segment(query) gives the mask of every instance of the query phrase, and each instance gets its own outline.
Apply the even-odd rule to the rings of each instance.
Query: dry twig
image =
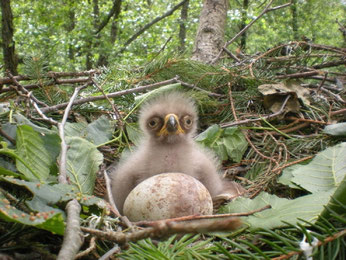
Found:
[[[81,207],[77,200],[74,199],[67,203],[66,209],[67,211],[67,216],[66,227],[62,246],[57,258],[59,260],[74,259],[81,246],[83,242],[83,236],[80,229],[80,215]]]

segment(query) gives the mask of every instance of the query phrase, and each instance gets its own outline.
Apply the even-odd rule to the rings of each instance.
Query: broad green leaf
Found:
[[[101,117],[89,124],[86,128],[87,135],[86,138],[88,140],[97,146],[98,145],[102,144],[110,140],[112,136],[113,130],[113,125],[107,117],[103,116],[101,116]]]
[[[35,226],[35,227],[50,231],[56,234],[63,235],[64,233],[64,222],[63,213],[56,211],[50,211],[40,212],[36,214],[29,214],[17,208],[8,201],[4,195],[0,191],[0,218],[6,221],[20,223],[26,225]]]
[[[211,148],[213,149],[220,159],[222,161],[227,160],[228,158],[228,156],[227,151],[225,146],[222,142],[222,138],[221,140],[217,140]]]
[[[83,122],[74,123],[66,122],[64,129],[64,132],[65,136],[74,137],[72,136],[77,136],[85,138],[87,134],[86,130],[87,124]]]
[[[75,123],[71,123],[67,122],[64,129],[65,131],[65,136],[73,137],[73,136],[77,137],[81,137],[88,140],[96,146],[104,143],[110,140],[112,136],[113,130],[113,125],[110,120],[108,120],[105,116],[101,116],[101,117],[89,124],[83,122]]]
[[[206,145],[206,146],[210,146],[218,139],[219,139],[223,131],[217,124],[214,124],[198,135],[195,140],[200,143],[202,143]]]
[[[52,162],[56,162],[56,158],[57,158],[60,152],[61,148],[61,140],[58,134],[57,133],[54,133],[50,134],[45,134],[40,137],[43,139],[44,145],[47,151],[52,159]]]
[[[128,136],[129,140],[137,146],[138,146],[140,141],[143,134],[141,130],[139,129],[138,124],[132,123],[127,123],[126,125],[126,129]]]
[[[330,125],[328,125],[324,128],[323,132],[330,135],[335,136],[346,136],[346,124],[344,121],[343,123],[339,123]]]
[[[8,216],[6,217],[13,218],[9,221],[13,221],[28,225],[32,225],[44,229],[60,234],[63,232],[64,226],[63,219],[64,221],[64,212],[61,210],[52,206],[59,201],[62,197],[60,191],[51,186],[47,184],[43,184],[38,181],[34,181],[30,182],[9,177],[2,177],[1,180],[24,188],[31,192],[34,197],[30,200],[26,200],[25,203],[32,212],[38,212],[34,213],[28,214],[18,209],[13,206],[10,208],[14,211],[9,212],[5,210],[9,207],[4,208],[6,213],[2,212],[4,214]]]
[[[14,172],[0,166],[0,175],[9,176],[20,177],[20,174]]]
[[[57,133],[57,131],[55,130],[50,130],[44,127],[38,126],[34,124],[29,120],[27,118],[20,114],[15,114],[14,117],[19,125],[27,125],[31,127],[32,127],[32,129],[39,133],[44,134],[50,134]]]
[[[229,157],[235,162],[240,162],[248,146],[248,144],[244,136],[244,135],[238,128],[234,127],[229,127],[231,128],[226,128],[224,132],[223,142],[227,151]]]
[[[2,131],[3,131],[9,136],[13,139],[16,139],[16,133],[17,125],[12,124],[8,123],[4,123],[6,124],[2,124],[1,127]],[[4,139],[8,144],[10,146],[13,144],[11,143],[10,143],[5,137]]]
[[[31,210],[40,212],[45,211],[56,211],[65,214],[61,209],[51,207],[58,203],[66,202],[72,199],[76,199],[82,204],[86,206],[96,205],[103,209],[103,200],[99,198],[92,195],[81,194],[77,188],[72,185],[66,184],[56,184],[52,185],[48,184],[44,184],[37,181],[30,181],[32,182],[17,179],[10,177],[0,177],[2,181],[5,181],[14,185],[24,188],[30,192],[34,197],[30,200],[26,200],[26,204]]]
[[[48,152],[42,139],[38,133],[31,128],[33,127],[26,125],[21,125],[17,127],[17,145],[16,154],[20,157],[30,166],[31,170],[27,167],[20,161],[16,159],[16,165],[18,170],[25,175],[28,179],[33,180],[37,180],[43,181],[47,179],[49,175],[50,169],[53,162],[49,152]]]
[[[83,194],[92,194],[94,188],[96,176],[99,167],[103,160],[103,156],[97,149],[95,145],[84,139],[79,137],[66,137],[66,142],[69,148],[67,154],[67,172],[70,182]]]
[[[292,180],[294,177],[293,173],[292,172],[297,169],[298,169],[303,165],[294,165],[290,167],[284,169],[281,176],[278,179],[278,183],[289,186],[291,188],[300,189],[302,188],[296,185],[296,184],[292,182]]]
[[[221,160],[226,160],[229,158],[236,162],[240,162],[248,146],[248,144],[243,134],[237,127],[233,127],[222,129],[216,124],[211,126],[203,132],[197,136],[195,140],[199,143],[209,148],[214,150],[214,152],[218,155]]]
[[[294,177],[292,178],[292,182],[313,193],[317,193],[317,192],[333,190],[338,187],[346,175],[346,142],[328,148],[321,152],[317,154],[315,158],[308,164],[295,169],[292,173]]]
[[[346,175],[337,189],[334,193],[331,200],[328,205],[329,208],[335,212],[345,215],[346,214],[345,210],[346,200]],[[327,210],[325,209],[322,215],[325,216],[329,214]],[[340,207],[339,203],[340,203],[345,206],[341,207]]]
[[[270,204],[272,208],[256,213],[252,216],[241,218],[249,224],[251,229],[264,228],[268,228],[270,229],[280,227],[286,225],[282,222],[284,221],[294,225],[301,219],[314,223],[323,210],[325,205],[329,202],[331,192],[321,192],[316,194],[312,194],[304,196],[291,200],[280,198],[275,195],[271,195],[262,191],[255,199],[243,198],[238,198],[224,207],[221,211],[224,213],[247,212],[263,207]]]

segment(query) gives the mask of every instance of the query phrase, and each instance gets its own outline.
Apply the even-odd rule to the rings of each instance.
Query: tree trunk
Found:
[[[111,43],[114,44],[118,35],[118,23],[119,25],[118,19],[121,11],[121,7],[122,1],[117,1],[117,3],[115,9],[116,9],[114,14],[113,16],[113,20],[111,25],[110,40]]]
[[[299,40],[298,26],[298,22],[297,5],[297,0],[292,0],[292,5],[290,7],[292,15],[292,21],[291,19],[292,24],[292,28],[294,40]]]
[[[228,6],[228,0],[205,0],[203,6],[200,17],[199,26],[196,37],[194,49],[192,59],[206,63],[211,62],[215,58],[221,50],[223,46],[224,42],[224,37],[226,22]]]
[[[182,7],[181,11],[181,15],[180,19],[181,19],[180,23],[179,32],[179,42],[180,40],[179,52],[182,53],[185,51],[186,29],[186,24],[188,16],[188,11],[189,1],[187,1]]]
[[[13,39],[13,34],[14,30],[13,25],[13,17],[11,7],[10,0],[1,0],[2,23],[2,42],[4,61],[5,65],[5,69],[10,71],[12,75],[17,75],[17,67],[18,63],[16,54],[15,53],[15,43]]]
[[[242,15],[242,20],[241,22],[240,31],[244,28],[245,28],[247,24],[246,23],[248,12],[249,0],[243,0]],[[246,45],[247,35],[246,31],[241,35],[240,50],[245,53]]]

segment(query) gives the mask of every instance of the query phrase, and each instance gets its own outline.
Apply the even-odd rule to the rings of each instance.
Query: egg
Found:
[[[181,173],[163,173],[151,177],[138,184],[129,194],[124,203],[124,215],[128,217],[130,221],[155,220],[174,218],[190,215],[208,215],[213,213],[213,205],[210,193],[202,183],[196,179],[188,175]]]

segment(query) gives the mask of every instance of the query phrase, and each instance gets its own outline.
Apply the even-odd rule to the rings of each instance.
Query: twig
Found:
[[[148,238],[148,237],[155,238],[159,238],[170,235],[178,233],[204,233],[222,231],[224,232],[234,230],[240,227],[241,223],[239,219],[233,217],[220,220],[218,219],[204,219],[187,223],[171,221],[165,222],[166,221],[158,222],[157,221],[157,225],[140,230],[134,231],[130,233],[117,232],[111,231],[102,231],[95,229],[80,227],[83,231],[94,235],[102,239],[113,241],[120,245],[124,244],[128,242],[135,242],[141,239]]]
[[[273,172],[278,172],[280,173],[283,169],[288,167],[302,162],[313,158],[315,156],[309,156],[302,158],[298,160],[288,163],[286,163],[286,164],[275,169],[273,169]]]
[[[117,55],[118,55],[124,51],[130,43],[131,43],[136,39],[149,28],[153,25],[160,21],[166,17],[171,15],[179,8],[183,5],[184,5],[187,0],[183,0],[171,9],[165,13],[161,16],[157,17],[149,23],[139,30],[126,41],[124,45],[116,54]]]
[[[319,247],[335,240],[346,235],[346,229],[343,230],[337,233],[333,234],[333,235],[326,238],[322,241],[320,241],[317,243],[317,247]],[[304,251],[302,250],[298,251],[292,251],[286,254],[282,255],[278,257],[272,258],[272,260],[277,260],[290,259],[294,256],[303,254]]]
[[[153,89],[166,85],[176,83],[176,78],[172,78],[172,79],[144,86],[140,86],[135,88],[123,90],[116,92],[111,93],[106,95],[108,98],[112,98],[129,94],[142,92],[146,90]],[[79,99],[73,102],[73,105],[78,105],[86,103],[105,99],[105,95],[101,95],[99,96],[95,96],[84,98]],[[68,105],[68,101],[64,103],[42,109],[43,113],[51,112],[60,109],[64,108]]]
[[[141,221],[133,223],[133,224],[146,227],[149,226],[155,226],[160,224],[158,223],[167,222],[172,222],[172,221],[176,222],[180,222],[193,221],[205,219],[217,219],[221,218],[238,217],[253,215],[255,213],[257,213],[270,208],[272,207],[269,205],[267,205],[263,207],[258,209],[247,212],[241,213],[218,214],[214,215],[205,215],[197,216],[195,215],[169,219],[154,221]]]
[[[75,256],[75,259],[78,259],[83,257],[87,255],[91,252],[96,249],[96,237],[92,237],[90,241],[90,243],[89,247],[85,250],[79,253]]]
[[[85,84],[75,89],[73,94],[69,102],[68,103],[64,113],[62,121],[58,125],[59,134],[61,141],[61,148],[59,166],[59,178],[58,176],[59,183],[67,184],[68,183],[67,178],[67,145],[65,140],[64,129],[67,119],[73,103],[78,94],[80,90],[86,87],[90,84],[91,84],[91,80]]]
[[[265,155],[258,150],[252,142],[248,136],[246,132],[245,134],[243,131],[243,133],[247,141],[252,148],[258,155],[264,159],[268,160],[275,163],[278,168],[279,164],[274,158],[273,158]]]
[[[124,224],[128,227],[131,227],[132,225],[132,224],[128,219],[126,216],[122,216],[119,212],[115,204],[111,190],[110,181],[107,173],[105,169],[104,174],[104,175],[106,186],[107,194],[109,202],[110,205],[112,210],[116,216],[120,218]]]
[[[108,258],[115,254],[118,254],[120,251],[121,250],[119,246],[117,245],[114,246],[114,247],[101,257],[97,260],[105,260],[110,259]]]
[[[53,125],[58,125],[58,122],[52,119],[53,118],[48,118],[41,110],[37,104],[31,99],[30,98],[31,94],[32,96],[32,92],[29,92],[28,95],[29,99],[31,103],[34,107],[36,111],[41,117],[43,120]]]
[[[340,95],[336,94],[335,94],[332,92],[328,90],[323,87],[321,87],[321,90],[326,93],[333,97],[338,101],[344,104],[346,104],[346,101],[341,98]]]
[[[233,116],[235,121],[239,121],[238,120],[235,109],[234,104],[233,98],[232,95],[232,91],[230,82],[228,83],[229,91],[229,96],[232,112]]]
[[[11,79],[15,86],[17,86],[19,89],[19,91],[26,95],[27,95],[28,98],[32,100],[36,103],[46,107],[48,107],[49,106],[44,103],[38,100],[35,96],[31,94],[32,95],[29,95],[29,91],[26,90],[16,79],[12,74],[8,72],[9,78]]]
[[[93,84],[101,91],[103,95],[110,104],[112,108],[114,114],[115,114],[118,124],[118,125],[121,129],[123,128],[123,124],[122,117],[119,111],[115,105],[114,106],[114,101],[109,98],[104,91],[101,86],[100,87],[94,79],[92,79]]]
[[[223,97],[224,95],[211,92],[198,87],[192,84],[187,83],[182,81],[177,78],[175,79],[176,83],[179,83],[183,86],[193,89],[198,90],[207,94],[210,96],[219,97]]]
[[[317,75],[321,74],[321,72],[319,71],[309,71],[305,72],[302,72],[290,74],[276,76],[275,78],[277,79],[292,78],[301,78]]]
[[[296,122],[306,122],[325,125],[331,124],[330,123],[322,121],[312,120],[313,119],[298,118],[291,116],[289,117],[285,117],[285,119],[290,120],[292,120]]]
[[[59,260],[74,259],[81,246],[83,242],[83,237],[82,233],[80,229],[80,215],[81,207],[77,200],[73,199],[67,203],[66,209],[67,211],[67,215],[66,228],[62,246],[57,258]]]
[[[245,124],[253,122],[261,121],[264,119],[266,120],[277,116],[283,113],[284,111],[284,109],[290,97],[288,94],[282,105],[280,109],[276,112],[272,114],[265,116],[260,117],[260,118],[253,119],[249,119],[233,122],[219,124],[221,128],[225,128],[233,126]]]
[[[275,0],[271,0],[261,13],[259,16],[254,19],[240,31],[229,41],[225,43],[221,50],[215,59],[214,58],[211,62],[211,64],[217,63],[215,62],[221,57],[222,53],[227,47],[229,45],[232,43],[239,37],[247,30],[260,18],[266,13],[272,11],[282,8],[286,7],[292,4],[290,3],[286,4],[272,8],[269,8],[273,2]]]

